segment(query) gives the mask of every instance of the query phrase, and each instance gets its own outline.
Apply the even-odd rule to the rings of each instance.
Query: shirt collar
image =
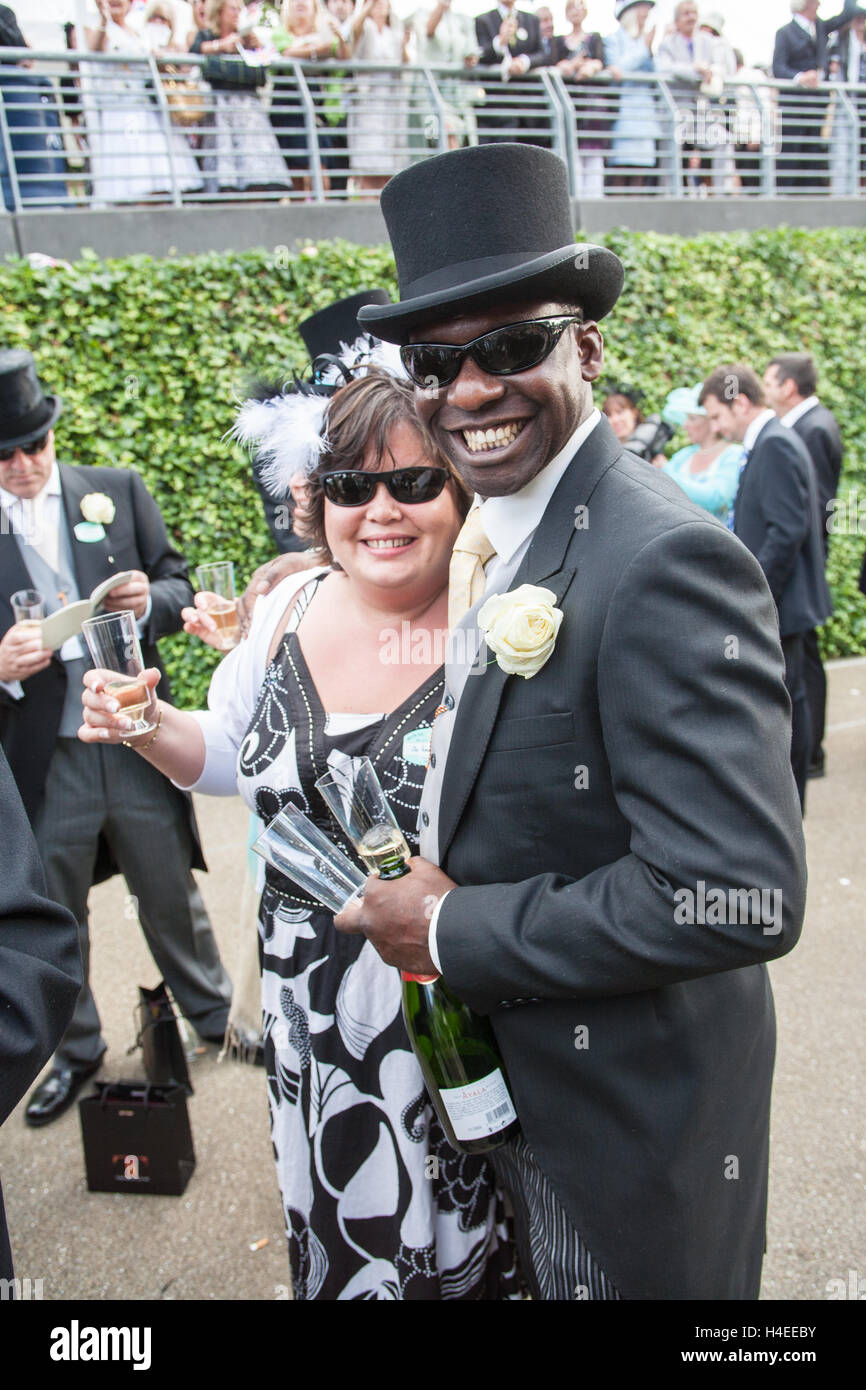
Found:
[[[44,501],[48,496],[61,496],[61,487],[58,463],[55,461],[47,483],[40,493],[31,499],[24,499],[0,487],[0,502],[7,510],[16,504],[27,501],[34,504]]]
[[[813,39],[816,37],[816,27],[814,23],[806,19],[803,15],[798,13],[793,16],[795,22]]]
[[[820,403],[817,395],[812,395],[799,403],[788,412],[781,419],[781,423],[786,426],[791,427],[803,416]]]
[[[510,495],[485,499],[475,498],[480,504],[484,529],[499,558],[507,564],[538,526],[557,486],[578,449],[582,446],[601,418],[599,411],[595,408],[589,416],[574,432],[560,452],[522,489]]]
[[[753,449],[758,437],[766,425],[777,418],[771,409],[766,409],[755,417],[749,426],[742,442],[744,450],[748,453]]]

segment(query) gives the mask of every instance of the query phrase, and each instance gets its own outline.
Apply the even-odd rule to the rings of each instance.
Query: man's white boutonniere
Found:
[[[106,525],[111,524],[115,518],[116,508],[112,499],[104,493],[89,493],[82,498],[80,505],[81,512],[86,521]]]
[[[513,591],[491,596],[478,611],[477,620],[486,642],[500,667],[507,673],[529,678],[542,668],[553,652],[563,612],[555,606],[556,595],[548,588],[524,583]]]
[[[525,28],[519,27],[516,34],[517,41],[526,41],[528,38],[528,32]]]

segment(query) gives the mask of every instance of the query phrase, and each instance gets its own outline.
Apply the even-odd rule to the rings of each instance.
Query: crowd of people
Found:
[[[24,1111],[31,1127],[60,1121],[105,1054],[89,978],[88,893],[95,880],[123,872],[155,963],[201,1038],[219,1043],[238,1009],[190,869],[204,866],[190,794],[241,795],[259,824],[294,806],[349,851],[315,784],[348,757],[371,758],[414,857],[405,879],[368,879],[363,904],[335,915],[268,865],[249,941],[277,1167],[296,1299],[756,1298],[763,1252],[773,1015],[764,962],[792,948],[801,925],[805,881],[801,821],[807,775],[823,775],[823,676],[815,631],[831,612],[824,572],[828,517],[841,473],[841,442],[807,353],[778,354],[760,376],[747,364],[720,364],[670,394],[659,417],[642,418],[640,393],[620,382],[592,400],[604,363],[597,321],[613,310],[624,279],[619,258],[603,247],[574,248],[565,165],[546,150],[498,143],[443,155],[396,176],[383,197],[403,298],[369,290],[306,320],[311,375],[274,397],[262,391],[241,410],[237,435],[253,448],[256,478],[285,503],[298,542],[255,577],[238,605],[245,635],[215,671],[206,712],[174,708],[155,642],[177,630],[217,645],[208,594],[195,594],[155,502],[135,471],[60,463],[54,446],[63,406],[22,349],[0,351],[0,741],[18,790],[0,767],[10,832],[2,843],[2,1121],[54,1048],[54,1058]],[[397,967],[447,984],[493,1023],[514,1093],[521,1132],[485,1155],[456,1152],[432,1112],[401,1016]],[[137,625],[157,712],[142,736],[74,635],[54,652],[11,605],[19,590],[39,589],[49,615],[117,574],[104,605]],[[699,884],[717,893],[772,894],[773,916],[683,927],[677,904]],[[510,665],[491,660],[470,680],[492,598],[531,605],[511,634]],[[406,660],[383,659],[383,634],[406,624],[412,636]],[[502,255],[533,205],[532,253]],[[435,235],[420,257],[414,233],[418,205],[433,213]],[[501,180],[543,198],[520,198],[502,226]],[[554,605],[560,619],[540,655],[534,633]],[[721,1156],[735,1152],[743,1165],[739,1184],[727,1182]],[[575,1075],[578,1024],[594,1038]],[[438,289],[416,294],[435,262]],[[472,279],[482,254],[496,269]]]
[[[580,197],[657,189],[670,175],[662,107],[652,84],[637,79],[656,73],[671,85],[685,194],[755,194],[762,187],[762,154],[772,145],[778,158],[776,185],[780,192],[814,193],[848,186],[852,156],[850,123],[823,83],[866,83],[866,9],[849,0],[831,20],[818,18],[819,0],[790,0],[791,21],[779,27],[771,62],[750,66],[725,36],[725,9],[704,9],[692,0],[679,0],[667,31],[659,33],[647,0],[619,0],[613,34],[592,30],[585,0],[567,0],[565,34],[557,34],[549,6],[524,11],[512,0],[470,19],[442,0],[399,19],[388,0],[283,0],[280,6],[229,0],[194,0],[192,28],[185,27],[172,0],[95,0],[98,12],[83,36],[88,52],[117,55],[118,62],[87,77],[93,96],[83,101],[79,75],[68,75],[58,104],[49,79],[10,69],[0,81],[11,124],[25,121],[44,130],[42,157],[26,166],[25,197],[66,199],[64,155],[48,160],[45,138],[62,151],[60,114],[65,109],[94,203],[144,201],[173,191],[206,197],[226,190],[311,198],[310,116],[293,76],[274,61],[383,64],[382,70],[310,72],[308,86],[325,195],[374,199],[390,176],[439,144],[442,122],[448,147],[516,138],[551,147],[549,122],[534,85],[539,69],[556,68],[572,97]],[[394,70],[405,65],[460,68],[442,75],[437,113],[421,118],[430,97],[423,78]],[[167,132],[146,68],[121,63],[121,55],[158,58],[172,128]],[[0,5],[0,48],[26,43],[11,9]],[[45,88],[44,111],[15,110],[33,82]],[[862,119],[857,160],[866,179],[866,122]],[[12,147],[37,149],[22,128]],[[191,53],[207,60],[200,70],[182,62]],[[75,27],[68,23],[67,45],[76,46]],[[768,87],[768,76],[788,86]]]

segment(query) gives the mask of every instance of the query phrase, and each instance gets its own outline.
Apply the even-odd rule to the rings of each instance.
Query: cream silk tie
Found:
[[[449,576],[449,628],[453,631],[460,619],[483,596],[485,585],[484,565],[496,552],[484,530],[479,506],[473,506],[456,540],[450,563]]]

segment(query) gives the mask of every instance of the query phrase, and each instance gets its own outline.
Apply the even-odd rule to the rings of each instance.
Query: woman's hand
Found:
[[[122,713],[120,703],[105,692],[105,683],[116,678],[117,673],[102,669],[86,671],[83,680],[82,704],[84,722],[77,732],[79,740],[86,743],[110,742],[117,744],[128,738],[133,725],[132,721]],[[162,675],[157,668],[146,668],[138,678],[141,684],[151,689],[156,688]]]
[[[186,607],[181,610],[184,632],[197,637],[208,645],[224,653],[224,649],[220,646],[221,636],[218,636],[218,630],[214,619],[209,616],[207,610],[217,596],[206,591],[200,591],[195,594],[193,607]],[[236,606],[241,617],[241,600],[236,600]]]

